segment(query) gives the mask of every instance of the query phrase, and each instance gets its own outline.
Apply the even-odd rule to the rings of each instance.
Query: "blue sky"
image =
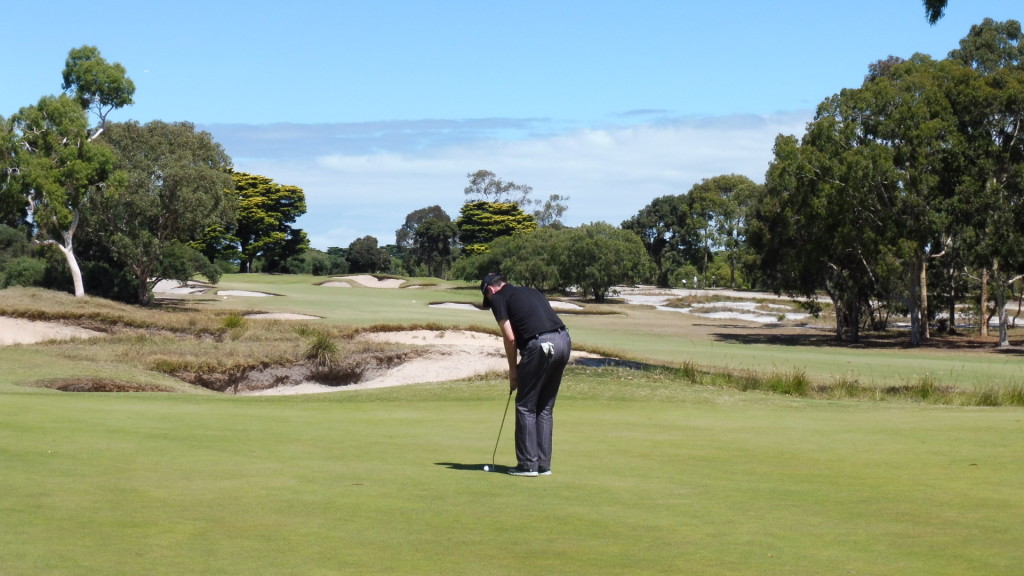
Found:
[[[455,218],[465,198],[466,174],[482,169],[534,188],[534,197],[568,196],[567,225],[603,221],[618,225],[660,195],[684,193],[702,179],[735,172],[762,182],[776,134],[801,134],[817,103],[844,88],[859,86],[870,62],[892,55],[907,57],[918,51],[941,59],[983,18],[1024,20],[1024,7],[1016,0],[951,0],[945,19],[928,26],[920,0],[863,0],[859,2],[732,0],[533,1],[294,0],[289,3],[225,0],[14,2],[4,8],[4,51],[0,52],[0,115],[9,115],[43,95],[58,93],[67,51],[84,44],[97,46],[106,60],[123,63],[137,87],[134,106],[111,113],[110,121],[189,121],[210,132],[232,157],[237,168],[305,189],[309,212],[298,221],[319,250],[371,234],[387,245],[410,211],[437,204]]]

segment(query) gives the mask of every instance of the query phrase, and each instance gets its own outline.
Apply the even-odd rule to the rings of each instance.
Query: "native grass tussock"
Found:
[[[837,401],[844,400],[889,401],[959,406],[992,407],[1007,406],[1024,407],[1024,383],[1011,383],[968,389],[939,385],[934,378],[926,375],[915,381],[893,386],[883,386],[861,383],[855,379],[839,378],[829,382],[815,382],[802,370],[761,373],[749,371],[728,371],[707,369],[690,362],[675,366],[667,366],[623,360],[614,360],[597,366],[573,368],[580,374],[585,374],[592,380],[608,379],[630,384],[630,398],[638,400],[669,399],[682,396],[681,386],[738,390],[744,392],[758,392],[787,397]],[[621,400],[627,398],[614,395]]]

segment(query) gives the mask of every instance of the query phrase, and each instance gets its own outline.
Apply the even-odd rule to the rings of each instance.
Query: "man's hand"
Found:
[[[518,386],[518,379],[516,374],[510,374],[509,381],[509,387],[510,393],[516,390]]]

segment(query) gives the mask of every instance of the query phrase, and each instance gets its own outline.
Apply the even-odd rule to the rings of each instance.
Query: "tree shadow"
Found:
[[[755,344],[785,346],[830,347],[856,347],[859,345],[837,340],[831,335],[811,333],[807,334],[754,332],[729,333],[720,332],[710,334],[716,341],[741,344]]]
[[[975,335],[952,335],[942,334],[934,335],[916,347],[911,345],[909,335],[906,331],[898,330],[861,333],[858,342],[837,340],[833,331],[820,329],[816,332],[800,333],[773,333],[766,330],[752,331],[748,326],[743,332],[714,332],[710,334],[716,341],[743,344],[760,344],[765,345],[814,347],[844,349],[937,350],[993,352],[1012,355],[1024,355],[1024,348],[1017,346],[998,348],[996,339],[992,337],[983,338]]]

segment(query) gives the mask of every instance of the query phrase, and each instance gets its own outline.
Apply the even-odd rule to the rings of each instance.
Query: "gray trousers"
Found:
[[[541,467],[550,468],[551,464],[553,425],[553,410],[565,367],[569,360],[571,349],[571,339],[567,329],[559,332],[545,334],[527,343],[520,353],[516,402],[515,448],[519,466],[534,469]]]

